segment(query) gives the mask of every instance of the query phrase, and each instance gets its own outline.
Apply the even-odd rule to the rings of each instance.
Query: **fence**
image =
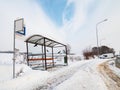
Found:
[[[116,67],[120,68],[120,57],[116,57],[115,63]]]

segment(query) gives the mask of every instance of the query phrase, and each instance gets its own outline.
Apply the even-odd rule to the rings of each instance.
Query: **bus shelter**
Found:
[[[53,67],[54,67],[54,63],[55,65],[54,60],[54,55],[53,51],[54,53],[54,48],[64,47],[65,53],[64,62],[65,60],[66,65],[68,65],[68,61],[67,58],[68,60],[67,55],[67,45],[61,43],[52,39],[45,37],[41,35],[33,35],[29,37],[25,40],[27,49],[27,63],[29,67],[29,61],[41,60],[45,63],[42,64],[44,64],[44,68],[46,71],[48,67],[47,64],[48,59],[49,60],[53,61],[51,62]],[[29,52],[29,48],[30,49],[28,44],[33,44],[34,46],[35,47],[39,45],[40,47],[41,45],[41,51],[40,52],[42,53],[32,54],[33,53]],[[51,52],[51,57],[48,58],[47,55],[47,49],[45,48],[49,48],[47,47],[51,48],[52,54]],[[40,55],[43,57],[39,58],[29,58],[32,56],[37,56],[35,55]]]

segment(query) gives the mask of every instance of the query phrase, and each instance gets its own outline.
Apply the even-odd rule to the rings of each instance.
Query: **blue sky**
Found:
[[[65,18],[68,20],[69,20],[73,17],[74,13],[74,3],[72,3],[66,8],[67,3],[67,0],[51,0],[53,1],[49,0],[39,0],[38,2],[40,6],[41,6],[44,11],[54,23],[58,26],[62,26],[63,24],[63,13],[65,13]],[[66,9],[66,11],[66,12],[63,11]]]
[[[96,46],[96,24],[101,21],[107,18],[109,20],[107,21],[102,23],[97,26],[98,30],[99,38],[99,45],[106,45],[114,48],[117,52],[120,51],[120,43],[116,40],[120,37],[119,32],[120,34],[120,24],[119,26],[120,20],[120,0],[10,0],[0,0],[0,16],[1,14],[0,21],[0,31],[1,29],[0,37],[1,45],[0,50],[12,50],[13,45],[13,32],[14,20],[21,17],[25,19],[25,24],[27,29],[27,33],[26,38],[30,35],[35,34],[40,34],[44,36],[47,36],[51,38],[59,41],[66,44],[70,44],[72,48],[72,52],[74,52],[80,54],[86,48]],[[17,47],[20,48],[24,47],[26,45],[22,45],[22,43],[18,43]],[[20,42],[24,42],[21,39]],[[4,41],[2,40],[4,37]]]

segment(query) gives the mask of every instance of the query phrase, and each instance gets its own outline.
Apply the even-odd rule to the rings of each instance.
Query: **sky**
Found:
[[[120,24],[119,26],[120,20],[120,0],[0,0],[0,32],[1,30],[0,36],[0,40],[1,44],[0,47],[0,51],[9,50],[13,50],[13,38],[14,24],[14,20],[18,19],[19,18],[24,18],[24,20],[27,32],[25,37],[24,39],[29,37],[29,36],[34,34],[38,34],[49,37],[50,38],[58,41],[65,44],[69,44],[72,48],[71,52],[79,54],[82,54],[82,51],[87,48],[93,47],[97,45],[96,34],[96,26],[98,31],[98,36],[99,46],[102,45],[106,45],[110,47],[115,49],[116,53],[120,51],[120,44],[119,39],[120,35]],[[20,48],[22,50],[27,50],[25,49],[26,47],[24,43],[23,45],[23,40],[16,39],[16,48]],[[104,21],[102,20],[107,19],[107,21],[100,23],[98,22]]]

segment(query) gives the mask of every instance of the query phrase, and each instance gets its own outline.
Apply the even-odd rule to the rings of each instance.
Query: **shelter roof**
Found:
[[[36,34],[34,35],[33,35],[27,38],[25,41],[26,42],[30,43],[35,44],[35,46],[39,45],[43,45],[44,47],[44,45],[48,47],[55,47],[66,46],[66,45],[59,42],[51,39],[43,36],[41,35]]]

